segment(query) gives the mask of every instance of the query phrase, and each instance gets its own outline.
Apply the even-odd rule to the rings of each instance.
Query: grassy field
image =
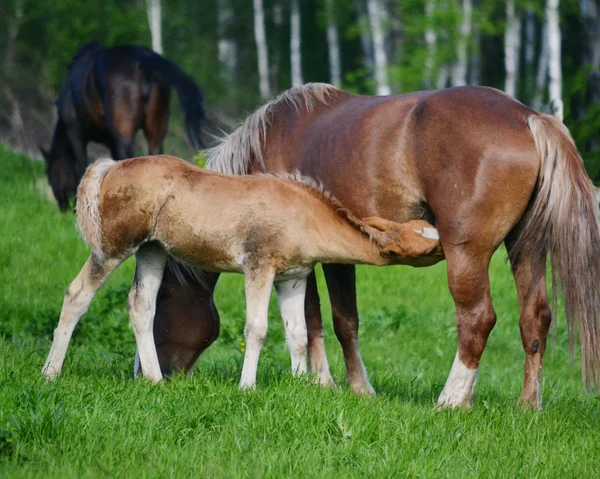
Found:
[[[600,401],[582,390],[578,356],[572,365],[568,354],[564,321],[561,315],[545,365],[543,412],[521,411],[517,405],[524,357],[519,339],[516,294],[503,251],[495,255],[492,267],[492,289],[498,320],[482,362],[474,407],[467,411],[434,411],[434,405],[454,358],[456,341],[453,304],[448,292],[444,264],[426,269],[360,267],[358,271],[362,353],[378,396],[373,398],[356,397],[345,388],[342,355],[331,327],[329,306],[319,271],[329,359],[339,388],[332,392],[291,376],[280,318],[272,300],[269,334],[259,367],[258,391],[245,393],[236,389],[241,369],[244,301],[242,276],[222,277],[215,300],[222,316],[222,335],[190,375],[157,385],[132,380],[134,341],[124,303],[134,267],[130,260],[111,277],[76,330],[63,374],[56,382],[48,383],[39,376],[59,314],[64,290],[83,264],[88,252],[74,230],[74,215],[60,215],[57,206],[47,199],[42,164],[0,149],[0,477],[191,477],[441,477],[600,477]]]

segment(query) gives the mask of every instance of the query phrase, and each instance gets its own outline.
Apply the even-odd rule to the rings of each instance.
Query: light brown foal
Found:
[[[73,330],[103,282],[128,257],[136,255],[136,273],[128,301],[128,308],[136,338],[141,368],[144,375],[155,382],[162,378],[153,336],[153,323],[157,295],[167,259],[171,256],[182,262],[211,271],[244,273],[247,305],[245,336],[247,345],[240,387],[254,387],[259,354],[266,336],[268,303],[272,286],[276,288],[295,374],[306,373],[307,334],[304,313],[306,279],[316,263],[409,264],[419,266],[435,263],[444,257],[436,230],[427,221],[419,220],[400,224],[375,217],[358,220],[328,193],[312,180],[296,175],[277,177],[266,175],[230,176],[201,169],[175,157],[155,156],[131,159],[116,163],[111,160],[99,161],[88,169],[78,189],[77,215],[79,230],[92,248],[92,253],[80,273],[67,290],[60,319],[43,373],[51,379],[60,373]]]

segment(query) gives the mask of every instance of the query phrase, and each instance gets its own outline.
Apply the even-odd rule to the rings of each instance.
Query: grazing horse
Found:
[[[148,48],[135,45],[125,45],[108,48],[97,42],[93,42],[81,48],[75,55],[69,68],[67,79],[61,89],[57,103],[58,118],[49,152],[41,149],[47,165],[48,179],[61,210],[66,212],[70,199],[75,196],[77,186],[88,164],[86,149],[88,142],[98,142],[108,147],[114,159],[120,160],[134,156],[132,146],[136,132],[142,128],[147,140],[149,155],[162,154],[162,146],[167,130],[170,106],[170,87],[176,87],[184,114],[187,135],[194,149],[202,148],[200,133],[201,125],[205,118],[202,102],[202,94],[195,82],[179,67]]]
[[[306,278],[317,262],[342,263],[429,265],[444,259],[437,231],[423,219],[400,224],[375,217],[358,220],[316,182],[298,175],[276,177],[263,175],[231,176],[204,170],[177,158],[166,156],[132,158],[118,163],[111,160],[99,160],[88,169],[78,189],[77,205],[78,227],[93,251],[82,270],[66,291],[60,319],[43,373],[51,379],[60,373],[68,345],[74,328],[105,279],[128,257],[136,255],[136,273],[127,303],[136,339],[142,373],[154,382],[163,379],[153,337],[153,323],[157,296],[167,259],[171,256],[190,265],[213,271],[244,273],[247,304],[245,336],[247,345],[240,387],[249,388],[255,386],[258,357],[266,336],[268,304],[272,286],[276,287],[294,373],[302,374],[307,371],[306,357],[307,335],[304,308]]]
[[[519,403],[541,408],[541,382],[542,364],[551,317],[546,286],[546,256],[550,253],[553,283],[562,285],[571,340],[577,325],[581,331],[582,367],[586,383],[598,385],[600,374],[600,235],[595,222],[598,210],[593,187],[567,128],[555,118],[539,114],[502,92],[487,87],[463,87],[383,97],[355,95],[325,84],[308,84],[288,91],[259,109],[209,153],[208,168],[223,172],[236,174],[297,171],[317,179],[357,217],[377,216],[400,223],[423,218],[437,227],[446,259],[449,288],[456,306],[458,345],[454,363],[437,403],[453,407],[471,405],[479,362],[497,318],[491,300],[488,268],[493,253],[504,242],[507,248],[519,298],[521,339],[525,353],[524,381]],[[323,265],[332,306],[335,332],[343,348],[348,383],[355,392],[373,393],[360,356],[357,339],[358,325],[354,265]],[[330,375],[324,354],[318,293],[312,275],[307,286],[306,312],[311,370],[319,375]],[[180,315],[176,320],[182,330],[193,323],[191,316]],[[159,337],[163,345],[176,340],[177,333]],[[181,361],[175,367],[187,369],[192,365]]]

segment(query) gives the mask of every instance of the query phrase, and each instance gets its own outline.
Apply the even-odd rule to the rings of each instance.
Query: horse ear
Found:
[[[42,147],[40,147],[40,151],[45,161],[48,162],[49,160],[49,152]]]
[[[372,217],[368,217],[361,220],[368,226],[381,232],[385,232],[395,227],[397,228],[399,224],[379,217],[374,216]]]

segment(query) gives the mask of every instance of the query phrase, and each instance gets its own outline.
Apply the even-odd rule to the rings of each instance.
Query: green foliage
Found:
[[[293,378],[289,371],[290,363],[275,299],[270,303],[268,340],[260,359],[257,391],[248,393],[237,388],[243,358],[244,296],[243,278],[239,275],[223,275],[214,298],[222,319],[222,336],[201,358],[195,372],[155,385],[131,378],[135,347],[124,304],[134,268],[130,261],[114,272],[78,326],[60,379],[47,383],[39,373],[49,348],[51,316],[57,321],[64,291],[89,254],[75,233],[73,214],[62,215],[42,190],[43,164],[1,149],[0,154],[0,319],[4,335],[0,335],[0,477],[344,477],[595,477],[600,466],[600,400],[583,392],[579,373],[570,364],[563,313],[555,314],[558,327],[545,359],[543,385],[545,412],[522,411],[516,404],[521,385],[524,357],[519,334],[517,298],[504,251],[494,256],[491,266],[492,295],[498,318],[482,361],[475,404],[470,411],[435,411],[434,406],[456,351],[455,309],[449,294],[444,264],[424,269],[359,267],[357,288],[361,318],[361,350],[378,397],[359,398],[345,388],[343,358],[330,323],[331,312],[322,275],[318,270],[327,350],[338,389],[332,392],[311,384],[310,378]]]

